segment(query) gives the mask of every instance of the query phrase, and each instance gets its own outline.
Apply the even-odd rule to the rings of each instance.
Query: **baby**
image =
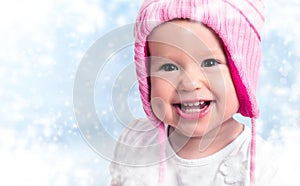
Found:
[[[260,137],[256,139],[255,119],[260,115],[255,95],[261,58],[261,36],[264,19],[263,11],[264,7],[261,1],[235,0],[146,0],[140,9],[135,26],[135,59],[141,97],[148,119],[140,119],[133,121],[121,135],[115,150],[115,160],[111,165],[112,185],[256,185],[268,185],[273,177],[275,172],[266,145]],[[236,112],[252,119],[252,130],[232,117]]]

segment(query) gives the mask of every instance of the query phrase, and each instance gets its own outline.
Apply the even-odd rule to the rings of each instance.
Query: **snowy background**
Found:
[[[28,186],[65,185],[108,185],[110,178],[108,169],[109,161],[88,144],[77,124],[73,106],[73,91],[74,81],[78,67],[84,55],[97,39],[123,25],[134,22],[141,0],[113,0],[109,1],[83,0],[36,0],[20,1],[16,0],[6,1],[1,0],[0,5],[0,143],[0,185]],[[276,151],[274,155],[279,157],[278,161],[280,180],[285,181],[285,185],[300,185],[299,173],[300,161],[300,74],[300,26],[298,22],[300,17],[300,2],[296,0],[277,0],[267,2],[267,21],[264,32],[263,41],[263,50],[264,54],[258,96],[261,112],[261,116],[258,122],[260,134],[275,147]],[[115,76],[120,70],[116,64],[128,64],[132,62],[132,46],[128,46],[110,59],[109,64],[98,78],[95,90],[95,108],[103,126],[114,139],[119,133],[122,127],[114,116],[111,91],[104,91],[110,89]],[[127,101],[134,117],[143,116],[135,85],[133,86]],[[110,99],[103,99],[106,95]]]

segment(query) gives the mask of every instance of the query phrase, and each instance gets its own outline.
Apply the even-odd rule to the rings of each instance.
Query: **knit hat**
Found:
[[[161,143],[164,139],[164,126],[162,122],[157,120],[151,110],[150,101],[150,89],[148,80],[147,45],[147,38],[153,29],[162,23],[176,19],[187,19],[200,22],[213,29],[222,41],[227,57],[229,67],[240,105],[238,112],[246,117],[250,117],[252,122],[251,158],[250,169],[250,176],[252,185],[254,185],[255,178],[254,174],[255,170],[255,119],[259,114],[259,110],[255,94],[257,86],[259,69],[262,56],[261,41],[261,37],[264,21],[264,6],[261,0],[168,0],[145,0],[138,14],[135,26],[135,60],[140,92],[144,110],[149,118],[160,130],[159,140]],[[163,181],[164,169],[163,163],[161,163],[160,170],[160,183]],[[163,156],[164,147],[162,144],[160,150],[160,155]]]

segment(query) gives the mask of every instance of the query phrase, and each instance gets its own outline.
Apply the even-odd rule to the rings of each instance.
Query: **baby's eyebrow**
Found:
[[[172,56],[165,54],[167,55],[159,56],[149,56],[150,59],[155,61],[164,62],[169,62],[167,61],[172,62],[171,58],[172,60]]]
[[[223,50],[221,54],[220,52],[220,49],[216,48],[207,48],[207,50],[202,49],[201,52],[203,55],[218,55],[223,54]]]
[[[226,58],[226,56],[223,50],[222,53],[220,50],[214,49],[216,50],[211,49],[209,50],[201,51],[201,53],[197,53],[200,55],[198,56],[194,56],[192,57],[201,58],[217,58],[221,59],[222,58]]]

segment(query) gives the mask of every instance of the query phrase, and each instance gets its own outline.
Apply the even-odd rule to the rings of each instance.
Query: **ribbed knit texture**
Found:
[[[166,169],[165,171],[166,166],[164,161],[163,161],[165,158],[165,145],[161,143],[164,143],[165,139],[165,129],[163,124],[162,124],[160,125],[159,126],[159,134],[160,150],[160,155],[159,153],[160,158],[159,175],[158,185],[163,185],[164,177],[165,177],[165,173]]]
[[[251,186],[255,186],[255,170],[256,154],[256,123],[255,119],[252,119],[252,137],[250,151],[251,156],[250,159],[251,157],[250,164],[250,174]]]
[[[150,93],[147,57],[147,37],[153,29],[164,22],[176,19],[189,19],[201,22],[215,31],[222,41],[228,58],[228,63],[233,81],[239,101],[239,112],[244,116],[252,118],[252,139],[250,153],[251,151],[251,177],[252,186],[255,180],[254,169],[255,171],[255,119],[259,114],[259,110],[255,94],[257,86],[259,69],[262,56],[261,43],[261,37],[264,21],[264,6],[261,0],[168,0],[145,0],[138,14],[135,26],[135,56],[136,68],[143,107],[149,119],[162,131],[163,123],[154,116],[151,110],[149,91]],[[160,178],[159,183],[163,184],[163,177],[164,166],[161,162],[160,169]],[[160,135],[159,140],[162,146],[164,145],[164,138]],[[163,152],[160,152],[160,157],[163,157]],[[164,151],[164,146],[159,149]]]

